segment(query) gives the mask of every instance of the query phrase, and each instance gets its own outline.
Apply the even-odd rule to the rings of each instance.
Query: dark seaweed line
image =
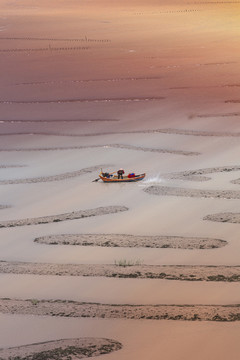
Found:
[[[111,42],[111,40],[109,39],[95,39],[87,38],[86,36],[83,38],[77,38],[73,39],[69,38],[58,38],[45,38],[27,37],[0,37],[0,40],[17,40],[36,41],[51,41],[76,42]]]
[[[184,10],[174,10],[154,12],[150,13],[146,13],[140,12],[134,13],[134,15],[150,15],[167,14],[177,13],[181,13],[198,12],[203,10],[195,9],[186,9]]]
[[[12,84],[16,86],[25,85],[42,85],[46,84],[65,83],[69,83],[67,82],[74,83],[79,83],[98,82],[111,82],[130,81],[143,81],[154,80],[158,80],[162,79],[161,75],[160,77],[136,77],[130,78],[132,77],[126,78],[119,78],[99,79],[86,79],[74,80],[66,81],[68,80],[52,81],[34,82],[24,83],[20,83]]]
[[[0,104],[53,104],[58,103],[56,104],[67,103],[74,103],[79,102],[77,103],[96,102],[112,102],[116,101],[121,102],[130,102],[151,101],[156,101],[166,99],[163,97],[141,97],[137,98],[133,97],[131,98],[113,98],[93,99],[67,99],[51,100],[47,100],[27,101],[0,101]]]
[[[15,168],[20,168],[28,166],[26,165],[18,164],[20,165],[0,165],[0,169]]]
[[[51,123],[64,122],[68,123],[73,122],[113,122],[120,121],[120,119],[70,119],[66,120],[62,119],[58,119],[40,120],[41,119],[33,120],[26,120],[20,119],[18,120],[0,120],[0,123],[40,123]]]
[[[214,2],[209,1],[207,2],[190,2],[187,4],[197,4],[199,5],[212,4],[210,5],[214,4],[218,5],[218,4],[222,5],[220,4],[240,4],[240,2],[238,1],[229,1],[231,2],[225,1],[216,1],[218,2],[212,1]]]
[[[37,132],[39,133],[33,132],[28,132],[6,133],[0,133],[0,136],[14,136],[18,135],[51,136],[75,137],[87,137],[108,135],[129,134],[162,134],[191,136],[206,137],[240,137],[240,132],[233,133],[229,132],[215,132],[201,131],[191,130],[171,129],[156,129],[152,130],[143,130],[129,131],[109,132],[95,133],[75,134],[53,133]]]
[[[91,48],[89,47],[49,47],[45,48],[24,48],[6,49],[1,49],[0,52],[4,53],[5,52],[25,52],[42,51],[56,51],[73,50],[88,50]]]
[[[202,118],[218,117],[235,117],[240,116],[240,113],[239,113],[235,112],[237,113],[232,113],[216,114],[198,114],[193,116],[193,117]]]

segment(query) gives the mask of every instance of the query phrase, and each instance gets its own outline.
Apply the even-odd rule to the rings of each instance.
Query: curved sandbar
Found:
[[[83,276],[106,277],[122,278],[157,279],[175,280],[184,281],[207,281],[230,282],[240,282],[240,266],[222,266],[170,265],[136,265],[129,263],[131,265],[121,265],[119,261],[119,265],[105,264],[65,264],[43,263],[14,262],[0,261],[0,273],[7,274],[20,274],[43,275],[72,276]]]
[[[240,191],[230,190],[209,190],[193,189],[189,189],[177,187],[171,187],[154,185],[146,188],[142,190],[151,195],[166,196],[179,196],[183,197],[202,198],[227,199],[240,199]]]
[[[209,177],[203,176],[201,175],[216,173],[226,172],[239,171],[240,169],[240,165],[235,165],[237,166],[230,166],[216,167],[201,169],[186,171],[179,172],[166,174],[160,175],[164,178],[177,179],[191,181],[206,181],[212,179]],[[234,184],[234,181],[230,181],[233,182]],[[240,184],[240,179],[239,182]]]
[[[110,206],[106,207],[100,207],[92,209],[76,211],[68,213],[61,214],[49,216],[40,217],[15,220],[9,220],[0,222],[0,228],[14,227],[18,226],[33,225],[44,224],[64,221],[69,220],[80,219],[88,217],[99,216],[101,215],[112,214],[128,210],[128,208],[123,206]]]
[[[110,353],[114,351],[120,350],[122,348],[122,344],[114,340],[109,339],[97,338],[78,338],[74,339],[63,339],[50,341],[31,344],[15,347],[0,349],[0,360],[7,360],[11,359],[22,360],[39,360],[56,359],[60,360],[73,359],[80,359],[92,357]]]
[[[240,223],[240,213],[237,213],[227,212],[225,213],[219,213],[208,215],[203,218],[203,220],[207,220],[216,222],[231,223]]]
[[[71,245],[90,246],[113,247],[129,247],[162,248],[185,249],[210,249],[219,248],[227,245],[227,241],[219,239],[195,237],[167,236],[143,236],[124,234],[61,234],[59,235],[54,235],[39,237],[34,240],[34,242],[50,245]]]
[[[71,317],[110,318],[117,319],[121,318],[130,319],[172,320],[203,321],[226,321],[224,322],[240,321],[240,304],[234,305],[153,305],[127,305],[109,304],[82,302],[67,300],[47,300],[29,299],[25,300],[11,299],[0,299],[0,313],[20,314],[29,315]]]
[[[81,169],[76,171],[63,173],[61,174],[49,176],[45,176],[32,178],[19,179],[9,180],[0,180],[0,185],[18,184],[37,183],[44,182],[59,181],[68,179],[81,176],[87,174],[87,173],[91,173],[100,169],[103,167],[109,167],[109,165],[96,165],[98,166],[94,166],[86,168]]]

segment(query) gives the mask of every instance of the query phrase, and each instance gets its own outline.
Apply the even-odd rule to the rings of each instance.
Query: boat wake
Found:
[[[138,184],[141,186],[146,186],[155,185],[159,184],[163,182],[163,180],[160,176],[160,174],[158,174],[153,176],[147,177],[140,183]]]

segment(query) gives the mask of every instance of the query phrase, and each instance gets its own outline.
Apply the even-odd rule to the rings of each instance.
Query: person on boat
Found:
[[[121,168],[117,171],[118,177],[118,179],[123,179],[123,174],[125,173],[123,169]]]

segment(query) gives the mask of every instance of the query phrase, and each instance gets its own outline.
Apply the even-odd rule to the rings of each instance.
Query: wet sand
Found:
[[[238,2],[162,2],[138,0],[118,3],[105,0],[79,4],[74,0],[53,2],[24,0],[20,5],[17,1],[0,3],[0,61],[2,72],[0,87],[0,185],[1,220],[0,240],[0,348],[9,348],[0,357],[21,356],[35,343],[40,354],[47,345],[56,352],[59,345],[71,347],[73,339],[91,338],[92,345],[103,346],[99,338],[113,339],[114,345],[122,343],[121,349],[100,357],[112,360],[149,359],[184,360],[197,359],[236,360],[239,353],[239,188],[239,94]],[[122,167],[128,172],[147,173],[146,179],[138,184],[105,184],[95,181],[101,168],[110,172]]]

